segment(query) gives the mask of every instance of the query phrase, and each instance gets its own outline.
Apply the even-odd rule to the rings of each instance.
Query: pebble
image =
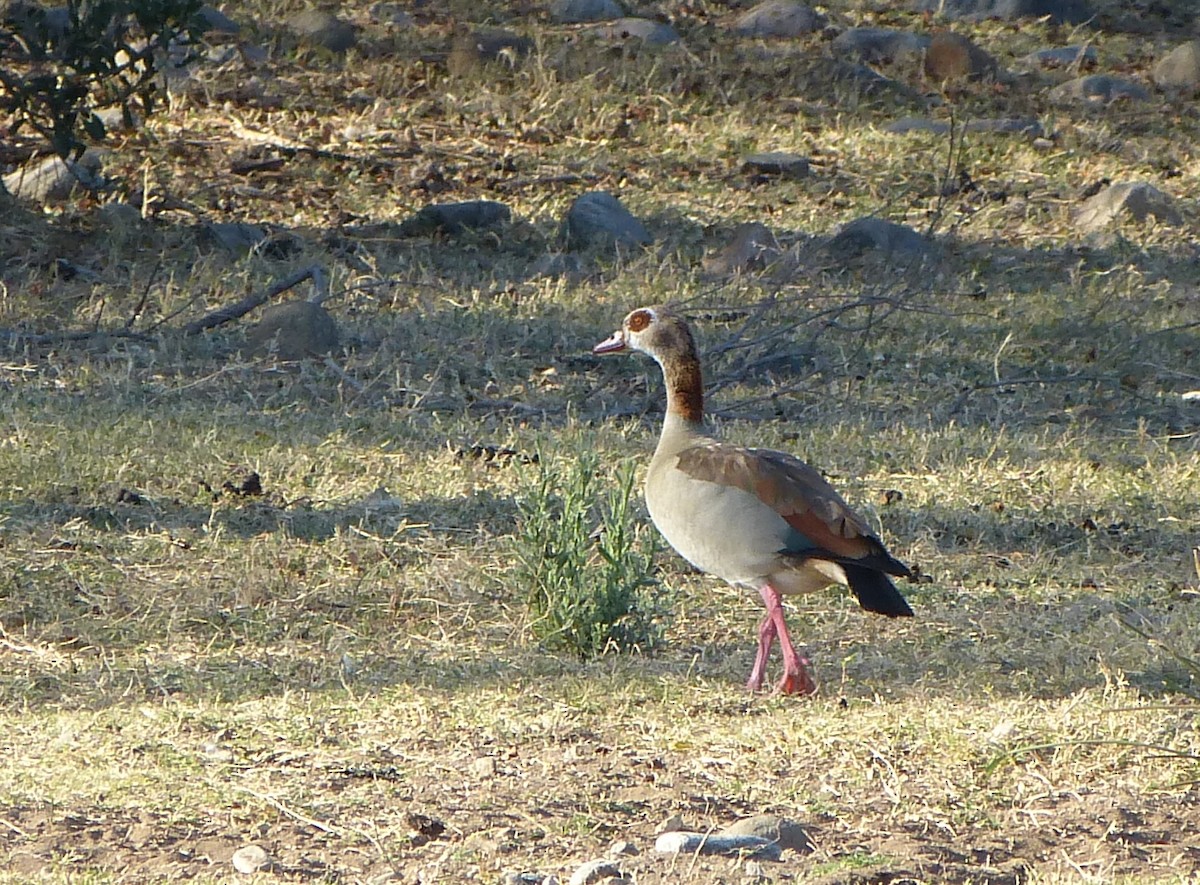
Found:
[[[1177,47],[1160,60],[1153,69],[1153,80],[1161,89],[1193,94],[1200,89],[1200,40],[1194,40]]]
[[[78,160],[64,160],[56,156],[24,165],[3,177],[3,186],[10,194],[19,199],[44,205],[61,203],[67,200],[77,188],[95,190],[101,186],[101,157],[99,152],[90,149]]]
[[[266,231],[259,226],[243,222],[213,222],[205,224],[204,229],[215,242],[229,251],[242,254],[246,254],[264,242],[267,237]]]
[[[473,774],[480,778],[485,779],[494,777],[497,771],[496,761],[494,757],[486,756],[474,759],[471,765],[471,770]]]
[[[1061,24],[1082,24],[1093,16],[1093,12],[1086,0],[918,0],[916,7],[917,11],[941,13],[952,19],[970,19],[979,20],[993,18],[1008,20],[1023,18],[1048,18],[1053,22]]]
[[[1087,44],[1062,47],[1055,47],[1038,50],[1027,55],[1021,60],[1024,66],[1038,68],[1056,68],[1077,65],[1082,68],[1087,67],[1094,67],[1098,59],[1098,53],[1095,46]]]
[[[800,853],[811,853],[815,848],[805,829],[793,820],[775,815],[764,814],[742,819],[724,828],[720,834],[726,836],[754,836],[778,845],[781,850],[790,850]]]
[[[492,229],[507,223],[511,218],[511,211],[505,203],[486,200],[475,200],[453,203],[428,205],[400,224],[399,231],[402,236],[424,236],[439,232],[456,234],[472,230]]]
[[[652,46],[661,46],[679,42],[681,38],[677,31],[669,24],[636,17],[626,17],[588,31],[591,36],[617,43],[623,43],[635,39]]]
[[[1077,103],[1107,104],[1119,100],[1147,101],[1150,96],[1148,91],[1141,85],[1133,81],[1106,74],[1095,74],[1074,79],[1061,84],[1050,91],[1049,96],[1051,101],[1062,104]]]
[[[371,20],[381,25],[399,28],[407,28],[414,26],[414,20],[412,16],[401,4],[392,2],[376,2],[370,9],[369,13]]]
[[[251,844],[243,847],[234,852],[231,859],[232,864],[237,871],[243,874],[249,875],[269,869],[272,865],[271,859],[267,852],[259,846]]]
[[[777,175],[785,178],[798,179],[808,176],[810,169],[808,158],[797,154],[785,152],[767,152],[750,155],[744,158],[741,163],[741,171],[750,171],[768,175]]]
[[[1175,226],[1182,224],[1182,217],[1170,197],[1151,185],[1143,182],[1126,182],[1113,184],[1087,199],[1075,215],[1075,225],[1088,232],[1097,231],[1124,217],[1140,223],[1151,217],[1160,223]]]
[[[551,19],[558,23],[578,23],[615,20],[625,16],[625,10],[614,0],[554,0],[549,9]]]
[[[625,840],[618,840],[609,847],[608,854],[611,857],[636,856],[640,853],[638,847],[632,842]]]
[[[747,856],[770,860],[780,860],[781,848],[776,844],[759,836],[749,835],[725,835],[678,831],[664,833],[656,839],[655,850],[660,853],[683,854],[709,854]]]
[[[765,0],[737,17],[732,24],[732,30],[741,36],[788,38],[797,37],[812,33],[825,27],[825,19],[809,7],[794,0]]]
[[[565,225],[568,247],[576,250],[592,246],[602,246],[621,249],[626,249],[644,246],[652,243],[652,238],[642,223],[625,208],[616,197],[604,191],[595,191],[580,196],[572,203],[565,220]]]
[[[901,30],[863,27],[848,29],[837,36],[830,44],[836,53],[854,56],[869,64],[883,64],[918,60],[929,44],[930,38]]]
[[[327,354],[338,346],[339,336],[337,324],[329,313],[321,306],[307,301],[293,300],[271,306],[264,310],[262,320],[247,332],[247,342],[252,352],[261,355],[272,353],[280,360],[291,361]]]
[[[321,47],[336,53],[345,52],[357,44],[357,30],[355,26],[326,11],[311,9],[307,9],[294,14],[287,19],[287,28],[298,38],[307,44]]]
[[[624,879],[620,866],[616,861],[608,859],[597,859],[585,863],[576,869],[568,881],[568,885],[593,885],[602,881],[620,878]]]
[[[907,259],[922,258],[930,252],[932,246],[926,238],[908,226],[871,216],[866,216],[847,223],[833,237],[827,245],[828,252],[844,261],[859,257],[871,251]]]

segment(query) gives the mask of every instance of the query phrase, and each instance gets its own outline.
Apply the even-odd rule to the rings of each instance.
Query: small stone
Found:
[[[407,28],[414,26],[414,20],[412,16],[401,4],[392,2],[378,2],[372,5],[369,13],[372,21],[385,26],[400,28]]]
[[[1024,135],[1034,138],[1042,137],[1048,134],[1040,121],[1032,118],[996,118],[990,119],[969,120],[964,127],[964,131],[969,132],[1000,133],[1010,133]]]
[[[999,68],[995,59],[965,36],[947,31],[941,31],[933,36],[926,50],[924,62],[924,72],[929,79],[939,82],[981,78],[985,76],[994,76]]]
[[[920,58],[931,40],[927,37],[892,28],[850,28],[837,36],[830,44],[836,53],[853,56],[869,64],[883,64],[910,61]]]
[[[568,881],[570,885],[591,885],[607,880],[624,879],[620,866],[616,861],[607,859],[597,859],[585,863],[576,869]]]
[[[626,17],[593,29],[589,33],[594,37],[616,43],[624,43],[633,40],[638,40],[648,45],[661,46],[679,42],[681,38],[677,31],[669,24],[636,17]]]
[[[779,248],[774,236],[766,226],[757,222],[741,223],[734,229],[732,237],[725,246],[702,260],[702,268],[708,275],[720,276],[760,269],[779,256]]]
[[[1094,15],[1086,0],[917,0],[916,7],[917,11],[941,13],[952,19],[981,19],[996,18],[1010,20],[1021,18],[1048,18],[1053,22],[1063,24],[1082,24]]]
[[[625,840],[618,840],[609,847],[608,854],[611,857],[636,856],[640,853],[638,847],[632,842]]]
[[[765,0],[740,15],[733,21],[732,30],[739,35],[751,37],[768,37],[789,38],[803,36],[825,27],[825,18],[807,6],[794,0]]]
[[[569,248],[576,250],[593,246],[623,249],[629,249],[647,245],[652,242],[652,238],[641,222],[626,209],[617,198],[604,191],[595,191],[580,196],[572,203],[565,220],[566,237]]]
[[[96,190],[103,184],[100,176],[101,158],[99,151],[88,149],[79,160],[65,160],[56,156],[23,166],[3,177],[4,188],[16,198],[44,205],[50,205],[64,202],[77,190]]]
[[[1177,47],[1155,65],[1153,72],[1153,80],[1162,89],[1185,93],[1190,95],[1200,90],[1200,40],[1194,40]]]
[[[891,134],[907,134],[915,132],[926,132],[938,135],[944,135],[950,131],[950,124],[943,121],[937,121],[927,118],[907,116],[893,121],[885,126],[884,131]]]
[[[511,210],[503,203],[485,200],[476,200],[454,203],[428,205],[400,224],[399,231],[403,236],[425,236],[438,232],[457,234],[472,230],[482,230],[500,227],[511,219]]]
[[[286,301],[268,308],[264,311],[262,320],[247,333],[247,341],[252,352],[261,355],[272,353],[279,359],[291,361],[327,354],[338,346],[339,336],[335,320],[319,305],[304,301]]]
[[[337,53],[345,52],[357,44],[357,30],[354,25],[341,19],[334,14],[321,10],[309,9],[296,13],[287,19],[287,28],[303,42]]]
[[[1160,190],[1143,182],[1125,182],[1111,185],[1085,201],[1075,217],[1075,223],[1082,229],[1090,232],[1099,230],[1124,217],[1140,223],[1151,217],[1161,224],[1177,226],[1182,224],[1182,217],[1170,198]]]
[[[1087,68],[1094,67],[1098,59],[1098,53],[1095,46],[1087,44],[1062,47],[1054,47],[1035,51],[1024,57],[1021,62],[1025,67],[1053,69],[1075,65],[1081,68]]]
[[[210,4],[203,4],[197,12],[197,16],[204,26],[206,32],[220,34],[235,34],[239,32],[240,26],[221,11]]]
[[[721,835],[732,836],[750,835],[761,838],[778,845],[780,849],[794,851],[798,853],[811,853],[815,848],[805,829],[793,820],[773,815],[758,815],[740,820],[726,827],[721,831]]]
[[[655,851],[660,853],[683,854],[709,854],[754,857],[771,860],[779,860],[782,850],[775,842],[753,835],[724,835],[681,831],[664,833],[656,838]]]
[[[486,779],[494,777],[497,771],[496,761],[494,757],[487,756],[477,758],[471,762],[471,770],[474,775],[482,779]]]
[[[625,12],[615,0],[554,0],[550,7],[550,18],[557,23],[577,23],[615,20],[625,16]]]
[[[931,246],[927,239],[908,226],[867,215],[844,225],[826,246],[831,254],[843,261],[854,259],[872,251],[878,252],[890,257],[897,257],[911,260],[924,257],[930,252]]]
[[[224,248],[236,253],[244,254],[264,243],[267,237],[266,231],[258,226],[242,222],[213,222],[205,225],[204,229],[214,241]]]
[[[232,864],[239,873],[248,875],[267,870],[272,866],[271,858],[265,850],[259,846],[251,844],[243,847],[234,852],[231,859]]]
[[[1060,104],[1080,103],[1105,104],[1120,100],[1145,101],[1150,98],[1149,92],[1136,82],[1106,74],[1096,74],[1070,80],[1052,89],[1049,94],[1050,100]]]
[[[798,179],[807,177],[809,173],[809,159],[797,154],[785,152],[767,152],[750,155],[742,159],[741,167],[742,171],[751,171],[769,175],[777,175],[785,178]]]

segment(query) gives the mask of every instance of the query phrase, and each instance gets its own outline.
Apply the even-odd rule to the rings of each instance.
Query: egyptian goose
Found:
[[[746,687],[755,692],[762,687],[771,646],[778,635],[784,660],[784,674],[777,687],[780,693],[809,695],[817,689],[787,631],[780,595],[814,592],[835,583],[848,586],[864,609],[894,617],[914,614],[888,576],[912,576],[909,568],[889,554],[880,540],[818,472],[790,454],[717,442],[704,431],[702,370],[694,340],[684,319],[664,306],[638,308],[625,317],[621,329],[592,349],[596,355],[638,350],[653,358],[662,368],[667,394],[667,408],[661,435],[646,477],[645,498],[653,522],[672,547],[691,564],[732,584],[757,590],[766,605],[766,615],[758,629],[758,650]]]

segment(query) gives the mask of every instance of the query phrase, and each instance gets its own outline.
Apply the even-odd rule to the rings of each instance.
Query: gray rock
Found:
[[[806,35],[824,27],[826,19],[807,6],[794,0],[765,0],[740,15],[734,21],[731,28],[737,34],[752,37],[771,37],[788,38]]]
[[[414,26],[414,20],[410,13],[399,3],[389,2],[378,2],[373,4],[369,12],[371,20],[381,25],[399,28],[407,28]]]
[[[741,163],[742,172],[748,171],[794,179],[800,179],[808,176],[810,169],[808,158],[800,155],[787,152],[765,152],[746,156]]]
[[[218,245],[232,252],[245,254],[258,247],[266,241],[267,233],[264,229],[258,226],[242,222],[213,222],[205,225],[205,230]]]
[[[625,16],[625,10],[614,0],[554,0],[550,7],[550,16],[553,21],[560,23],[577,23],[615,20]]]
[[[88,149],[79,160],[63,160],[57,156],[26,164],[3,177],[3,185],[10,194],[19,199],[43,205],[50,205],[64,202],[77,190],[96,190],[102,186],[100,171],[102,163],[100,152]]]
[[[1151,217],[1162,224],[1177,226],[1182,224],[1182,217],[1171,198],[1153,186],[1142,182],[1127,182],[1114,184],[1087,199],[1076,214],[1074,219],[1077,226],[1088,232],[1098,231],[1123,218],[1128,218],[1140,223]]]
[[[566,235],[568,247],[574,250],[595,246],[623,249],[631,249],[651,244],[652,238],[641,222],[636,218],[612,195],[602,190],[582,195],[575,200],[568,211],[565,222]]]
[[[721,835],[730,836],[749,835],[765,839],[777,845],[783,850],[792,850],[798,853],[810,853],[816,849],[805,828],[793,820],[774,815],[758,815],[748,818],[742,819],[726,827],[721,831]]]
[[[891,122],[884,127],[884,131],[893,134],[907,134],[915,132],[926,132],[938,135],[944,135],[950,131],[950,124],[944,121],[937,121],[927,118],[907,116]]]
[[[240,31],[240,26],[221,11],[210,4],[203,4],[197,12],[197,16],[203,24],[207,32],[212,33],[235,34]]]
[[[495,201],[477,200],[453,203],[428,205],[400,224],[400,233],[405,236],[424,236],[439,232],[456,234],[471,230],[479,230],[495,228],[507,223],[512,216],[508,205]]]
[[[589,31],[592,36],[612,42],[625,42],[636,39],[648,45],[662,46],[678,42],[682,39],[677,31],[669,24],[636,17],[625,17]]]
[[[1096,74],[1074,79],[1061,84],[1050,91],[1049,97],[1052,102],[1063,104],[1081,103],[1106,104],[1119,100],[1148,101],[1151,95],[1144,87],[1133,81],[1106,74]]]
[[[261,355],[272,353],[280,359],[290,361],[327,354],[338,346],[339,335],[336,323],[327,311],[319,305],[306,301],[288,301],[264,309],[262,320],[248,331],[246,340],[252,352]]]
[[[843,226],[827,244],[828,252],[843,261],[860,257],[870,252],[877,252],[886,256],[910,260],[922,258],[930,253],[931,245],[926,238],[908,226],[867,215]]]
[[[265,850],[257,845],[247,845],[234,852],[231,859],[232,864],[239,873],[249,875],[270,869],[272,865],[271,858]]]
[[[1039,68],[1050,69],[1077,65],[1081,68],[1089,68],[1094,67],[1098,60],[1098,53],[1095,46],[1087,44],[1049,48],[1038,50],[1027,55],[1020,61],[1026,68]]]
[[[358,40],[356,27],[333,14],[322,10],[308,9],[295,14],[287,18],[286,27],[305,44],[321,47],[335,53],[345,52],[355,46]]]
[[[1192,94],[1200,90],[1200,40],[1194,40],[1177,47],[1155,65],[1152,76],[1155,83],[1162,89]]]
[[[754,270],[760,270],[779,256],[780,250],[775,238],[766,226],[756,221],[737,225],[728,243],[712,254],[705,257],[702,261],[702,267],[705,273],[714,276],[724,276]]]
[[[1044,137],[1049,135],[1040,121],[1032,118],[1016,118],[999,118],[971,120],[964,125],[965,132],[996,133],[1004,134],[1008,133],[1024,135],[1034,138]]]
[[[1009,20],[1027,17],[1047,17],[1055,23],[1080,24],[1091,18],[1094,14],[1086,0],[916,0],[915,9],[924,12],[940,12],[953,19],[979,19],[996,18]]]
[[[611,881],[617,879],[624,879],[619,863],[610,859],[597,859],[583,864],[577,868],[568,881],[568,885],[592,885],[605,881]]]
[[[640,853],[636,844],[626,840],[619,840],[611,844],[607,853],[611,857],[623,857],[636,856]]]
[[[881,64],[910,61],[920,58],[930,42],[928,37],[901,30],[865,27],[848,29],[837,36],[831,44],[835,54],[854,57],[869,64]]]
[[[780,846],[770,840],[754,835],[732,835],[710,834],[682,831],[674,831],[658,836],[655,843],[655,851],[662,853],[690,855],[695,854],[710,854],[738,856],[772,860],[779,860],[782,853]]]

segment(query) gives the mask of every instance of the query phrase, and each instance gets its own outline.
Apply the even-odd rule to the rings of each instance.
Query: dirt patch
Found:
[[[260,819],[251,830],[237,824],[239,809],[230,809],[227,818],[189,824],[146,813],[134,814],[94,807],[65,809],[8,808],[3,815],[3,867],[19,876],[40,876],[74,863],[120,875],[122,881],[224,877],[232,872],[231,859],[236,849],[252,842],[265,848],[274,862],[272,873],[281,881],[464,881],[479,877],[490,880],[504,871],[568,876],[581,863],[603,855],[615,839],[631,842],[639,852],[619,859],[621,869],[640,883],[770,881],[802,881],[831,885],[920,882],[1015,884],[1027,881],[1032,871],[1073,873],[1106,879],[1123,874],[1145,877],[1200,874],[1200,849],[1192,835],[1200,829],[1200,804],[1193,798],[1082,795],[1076,793],[1044,797],[1009,812],[1002,826],[958,826],[934,819],[896,820],[872,809],[857,819],[825,820],[797,814],[817,846],[812,854],[786,853],[778,864],[725,858],[660,855],[652,850],[657,823],[675,812],[700,830],[722,826],[743,815],[743,809],[661,784],[625,785],[610,792],[606,813],[589,815],[573,799],[529,803],[530,795],[572,797],[572,782],[581,776],[611,781],[612,765],[603,759],[576,760],[567,779],[552,774],[534,783],[522,777],[519,791],[502,773],[456,805],[444,802],[445,782],[406,783],[401,795],[386,799],[375,809],[387,838],[374,838],[369,820],[354,826],[298,820],[295,810]],[[325,788],[332,796],[374,781],[367,766],[335,771]],[[527,768],[561,769],[562,764],[549,753]]]

